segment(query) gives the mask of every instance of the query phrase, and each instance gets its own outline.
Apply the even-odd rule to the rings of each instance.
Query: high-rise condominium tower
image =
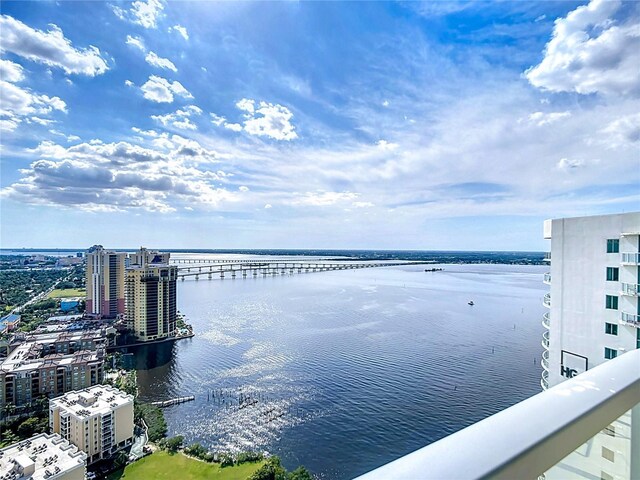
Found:
[[[128,328],[132,330],[141,341],[151,341],[169,337],[175,333],[177,312],[176,293],[177,267],[153,261],[159,259],[169,261],[169,254],[163,254],[156,252],[150,252],[142,249],[131,257],[137,261],[131,264],[126,273],[126,320]]]
[[[542,388],[547,389],[633,349],[640,348],[640,268],[640,212],[576,218],[547,220],[544,225],[544,237],[551,240],[550,269],[543,279],[551,288],[542,301],[549,310],[544,315]],[[632,462],[640,460],[640,446],[629,439],[638,437],[640,430],[640,412],[635,409],[624,415],[546,474],[546,479],[581,478],[600,478],[604,479],[629,478],[629,472],[638,471]]]
[[[87,288],[86,310],[87,314],[99,315],[105,318],[112,318],[125,313],[124,288],[125,262],[127,254],[123,252],[106,251],[102,246],[93,246],[87,254],[86,284]]]

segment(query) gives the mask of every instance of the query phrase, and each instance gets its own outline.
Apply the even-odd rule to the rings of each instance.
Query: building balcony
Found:
[[[544,349],[549,350],[549,331],[545,331],[543,334],[541,343]]]
[[[626,312],[622,311],[624,312],[621,312],[621,323],[625,325],[628,325],[636,327],[636,328],[640,328],[640,315],[630,313]]]
[[[546,293],[543,299],[543,305],[549,308],[551,307],[551,297],[550,293]]]
[[[550,388],[511,407],[431,444],[361,476],[356,480],[409,479],[433,480],[440,479],[483,479],[568,478],[583,479],[606,478],[627,479],[638,478],[638,466],[633,460],[639,439],[636,424],[640,410],[640,353],[639,349],[626,353]],[[602,431],[615,427],[615,463],[602,455],[606,451],[599,446],[613,438]]]
[[[546,312],[543,316],[542,324],[546,329],[550,329],[550,312]]]
[[[544,274],[543,281],[546,284],[551,284],[551,276],[550,272]]]
[[[548,381],[549,373],[548,371],[544,370],[543,371],[541,377],[541,386],[543,390],[547,390],[549,387]]]
[[[547,350],[545,350],[542,355],[541,364],[544,370],[549,371],[549,351]]]
[[[622,253],[621,256],[621,264],[626,265],[639,265],[640,263],[640,253]]]
[[[640,289],[640,285],[637,284],[621,283],[621,294],[623,295],[634,296],[639,296]]]
[[[549,262],[551,261],[551,252],[545,252],[545,254],[543,260]]]

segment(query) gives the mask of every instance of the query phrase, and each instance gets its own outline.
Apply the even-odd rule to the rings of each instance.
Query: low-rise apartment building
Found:
[[[29,406],[39,398],[56,396],[72,390],[77,390],[102,383],[104,376],[104,365],[105,355],[104,344],[106,340],[100,331],[86,332],[68,332],[37,335],[17,335],[10,344],[8,356],[0,362],[0,410],[8,404],[18,407]]]
[[[69,392],[57,398],[50,400],[49,413],[49,425],[52,432],[57,433],[86,453],[90,464],[102,459],[111,457],[118,451],[131,445],[133,440],[134,422],[134,397],[112,387],[103,384],[77,391]]]
[[[58,435],[39,434],[0,450],[0,479],[5,480],[84,480],[86,475],[86,461],[87,455]]]

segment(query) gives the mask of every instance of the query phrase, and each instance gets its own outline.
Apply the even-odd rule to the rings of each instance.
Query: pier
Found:
[[[195,396],[186,396],[184,397],[180,397],[164,401],[151,402],[151,404],[160,408],[163,408],[195,400]]]
[[[223,279],[229,276],[234,279],[239,276],[243,278],[273,275],[280,275],[300,273],[304,273],[371,268],[378,268],[396,266],[407,266],[433,264],[433,261],[426,261],[414,262],[410,261],[398,262],[376,262],[368,261],[364,262],[350,261],[320,261],[304,262],[300,261],[256,260],[233,260],[228,263],[205,261],[195,261],[191,263],[184,259],[170,261],[178,265],[178,277],[183,280],[187,277],[193,277],[197,280],[203,275],[210,279],[217,277]]]

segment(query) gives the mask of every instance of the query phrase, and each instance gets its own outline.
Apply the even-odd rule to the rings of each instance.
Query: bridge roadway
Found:
[[[235,278],[240,275],[244,278],[250,276],[256,277],[260,275],[265,276],[270,275],[302,273],[369,268],[375,268],[395,266],[418,265],[433,264],[433,261],[411,262],[412,261],[400,262],[326,262],[256,261],[246,261],[226,264],[217,263],[212,265],[192,265],[178,266],[178,277],[183,280],[187,277],[193,277],[197,280],[203,275],[210,279],[215,275],[225,279],[225,274]]]

